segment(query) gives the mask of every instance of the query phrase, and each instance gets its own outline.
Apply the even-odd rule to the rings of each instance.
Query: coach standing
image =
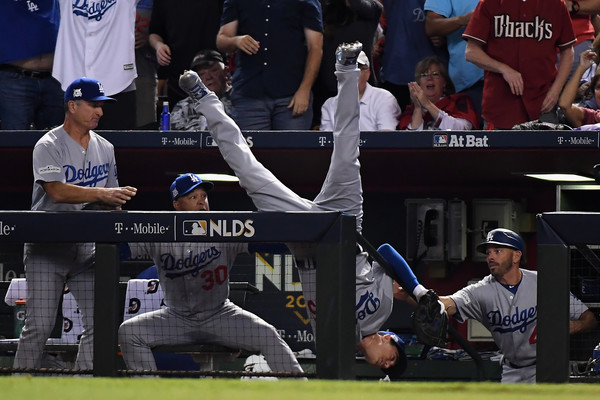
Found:
[[[539,119],[549,122],[556,122],[555,107],[572,65],[573,59],[573,45],[576,41],[568,11],[563,0],[531,0],[523,1],[481,0],[477,6],[465,31],[462,36],[467,42],[465,56],[467,60],[484,69],[484,83],[482,107],[482,115],[488,124],[487,129],[510,129],[516,124]],[[557,47],[559,51],[559,59],[557,68]]]
[[[33,151],[33,171],[34,179],[31,211],[78,211],[83,209],[96,208],[121,210],[121,206],[137,194],[134,187],[118,187],[117,173],[113,145],[105,139],[93,132],[103,114],[103,103],[115,100],[104,95],[103,85],[94,79],[80,78],[69,84],[64,96],[65,115],[64,124],[46,133],[36,144]],[[27,316],[15,357],[14,368],[39,368],[45,343],[53,328],[61,295],[66,284],[75,297],[83,317],[83,328],[75,369],[92,370],[93,331],[94,275],[93,268],[95,249],[94,243],[26,243],[24,247],[24,258],[27,286]]]

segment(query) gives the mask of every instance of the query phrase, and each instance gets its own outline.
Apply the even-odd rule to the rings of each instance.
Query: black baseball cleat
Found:
[[[341,65],[348,66],[356,65],[358,55],[362,50],[362,43],[358,42],[351,43],[343,43],[339,45],[336,51],[336,62]]]
[[[179,84],[180,88],[184,91],[191,97],[196,100],[200,100],[211,91],[205,86],[200,78],[196,72],[187,70],[181,75],[179,79]]]

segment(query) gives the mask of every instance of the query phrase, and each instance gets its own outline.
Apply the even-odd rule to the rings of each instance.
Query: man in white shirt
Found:
[[[357,63],[361,71],[358,84],[360,103],[360,131],[396,130],[401,109],[395,97],[388,91],[384,89],[371,86],[368,82],[370,75],[370,66],[369,61],[365,53],[362,50],[357,59]],[[332,131],[333,127],[334,113],[338,99],[337,95],[326,100],[322,107],[322,113],[320,131]]]

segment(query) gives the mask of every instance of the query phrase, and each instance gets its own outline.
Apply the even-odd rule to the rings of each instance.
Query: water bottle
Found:
[[[167,131],[171,130],[170,114],[169,109],[169,105],[168,101],[163,101],[163,108],[160,119],[160,130],[163,131]]]
[[[593,359],[596,360],[600,358],[600,343],[594,348],[593,353]],[[593,368],[593,371],[600,371],[600,359]]]
[[[26,315],[26,302],[23,298],[19,298],[19,299],[15,301],[14,312],[14,338],[19,338],[22,330],[25,323]]]

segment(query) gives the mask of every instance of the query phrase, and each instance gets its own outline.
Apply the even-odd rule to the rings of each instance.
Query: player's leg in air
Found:
[[[359,105],[358,82],[360,72],[355,62],[363,46],[359,42],[340,46],[336,52],[336,63],[339,91],[340,95],[334,125],[334,148],[327,177],[318,196],[312,201],[302,198],[285,186],[255,158],[234,121],[225,113],[222,105],[216,95],[208,90],[194,71],[187,71],[180,78],[179,86],[195,100],[195,109],[206,117],[211,134],[224,158],[240,180],[240,185],[245,189],[257,208],[262,211],[346,211],[357,216],[357,227],[360,231],[362,219],[362,190],[360,176],[360,165],[358,161],[359,129]],[[290,248],[294,255],[298,266],[305,295],[312,311],[309,313],[314,327],[315,270],[314,249],[293,244]]]
[[[362,48],[362,43],[356,42],[354,43],[340,45],[336,51],[335,73],[338,81],[338,99],[335,112],[333,133],[334,147],[327,175],[320,192],[314,200],[322,209],[340,211],[344,211],[356,216],[357,222],[357,231],[361,231],[362,218],[363,212],[362,207],[363,199],[360,173],[359,150],[360,131],[359,126],[360,106],[359,102],[358,81],[361,72],[357,67],[356,60]]]
[[[196,72],[192,71],[187,71],[180,77],[179,86],[195,100],[194,109],[205,116],[211,135],[217,144],[224,159],[240,180],[240,186],[244,188],[253,201],[259,211],[306,211],[317,210],[316,206],[310,201],[299,196],[282,183],[266,168],[255,158],[236,124],[225,112],[222,104],[216,95],[203,84]]]

